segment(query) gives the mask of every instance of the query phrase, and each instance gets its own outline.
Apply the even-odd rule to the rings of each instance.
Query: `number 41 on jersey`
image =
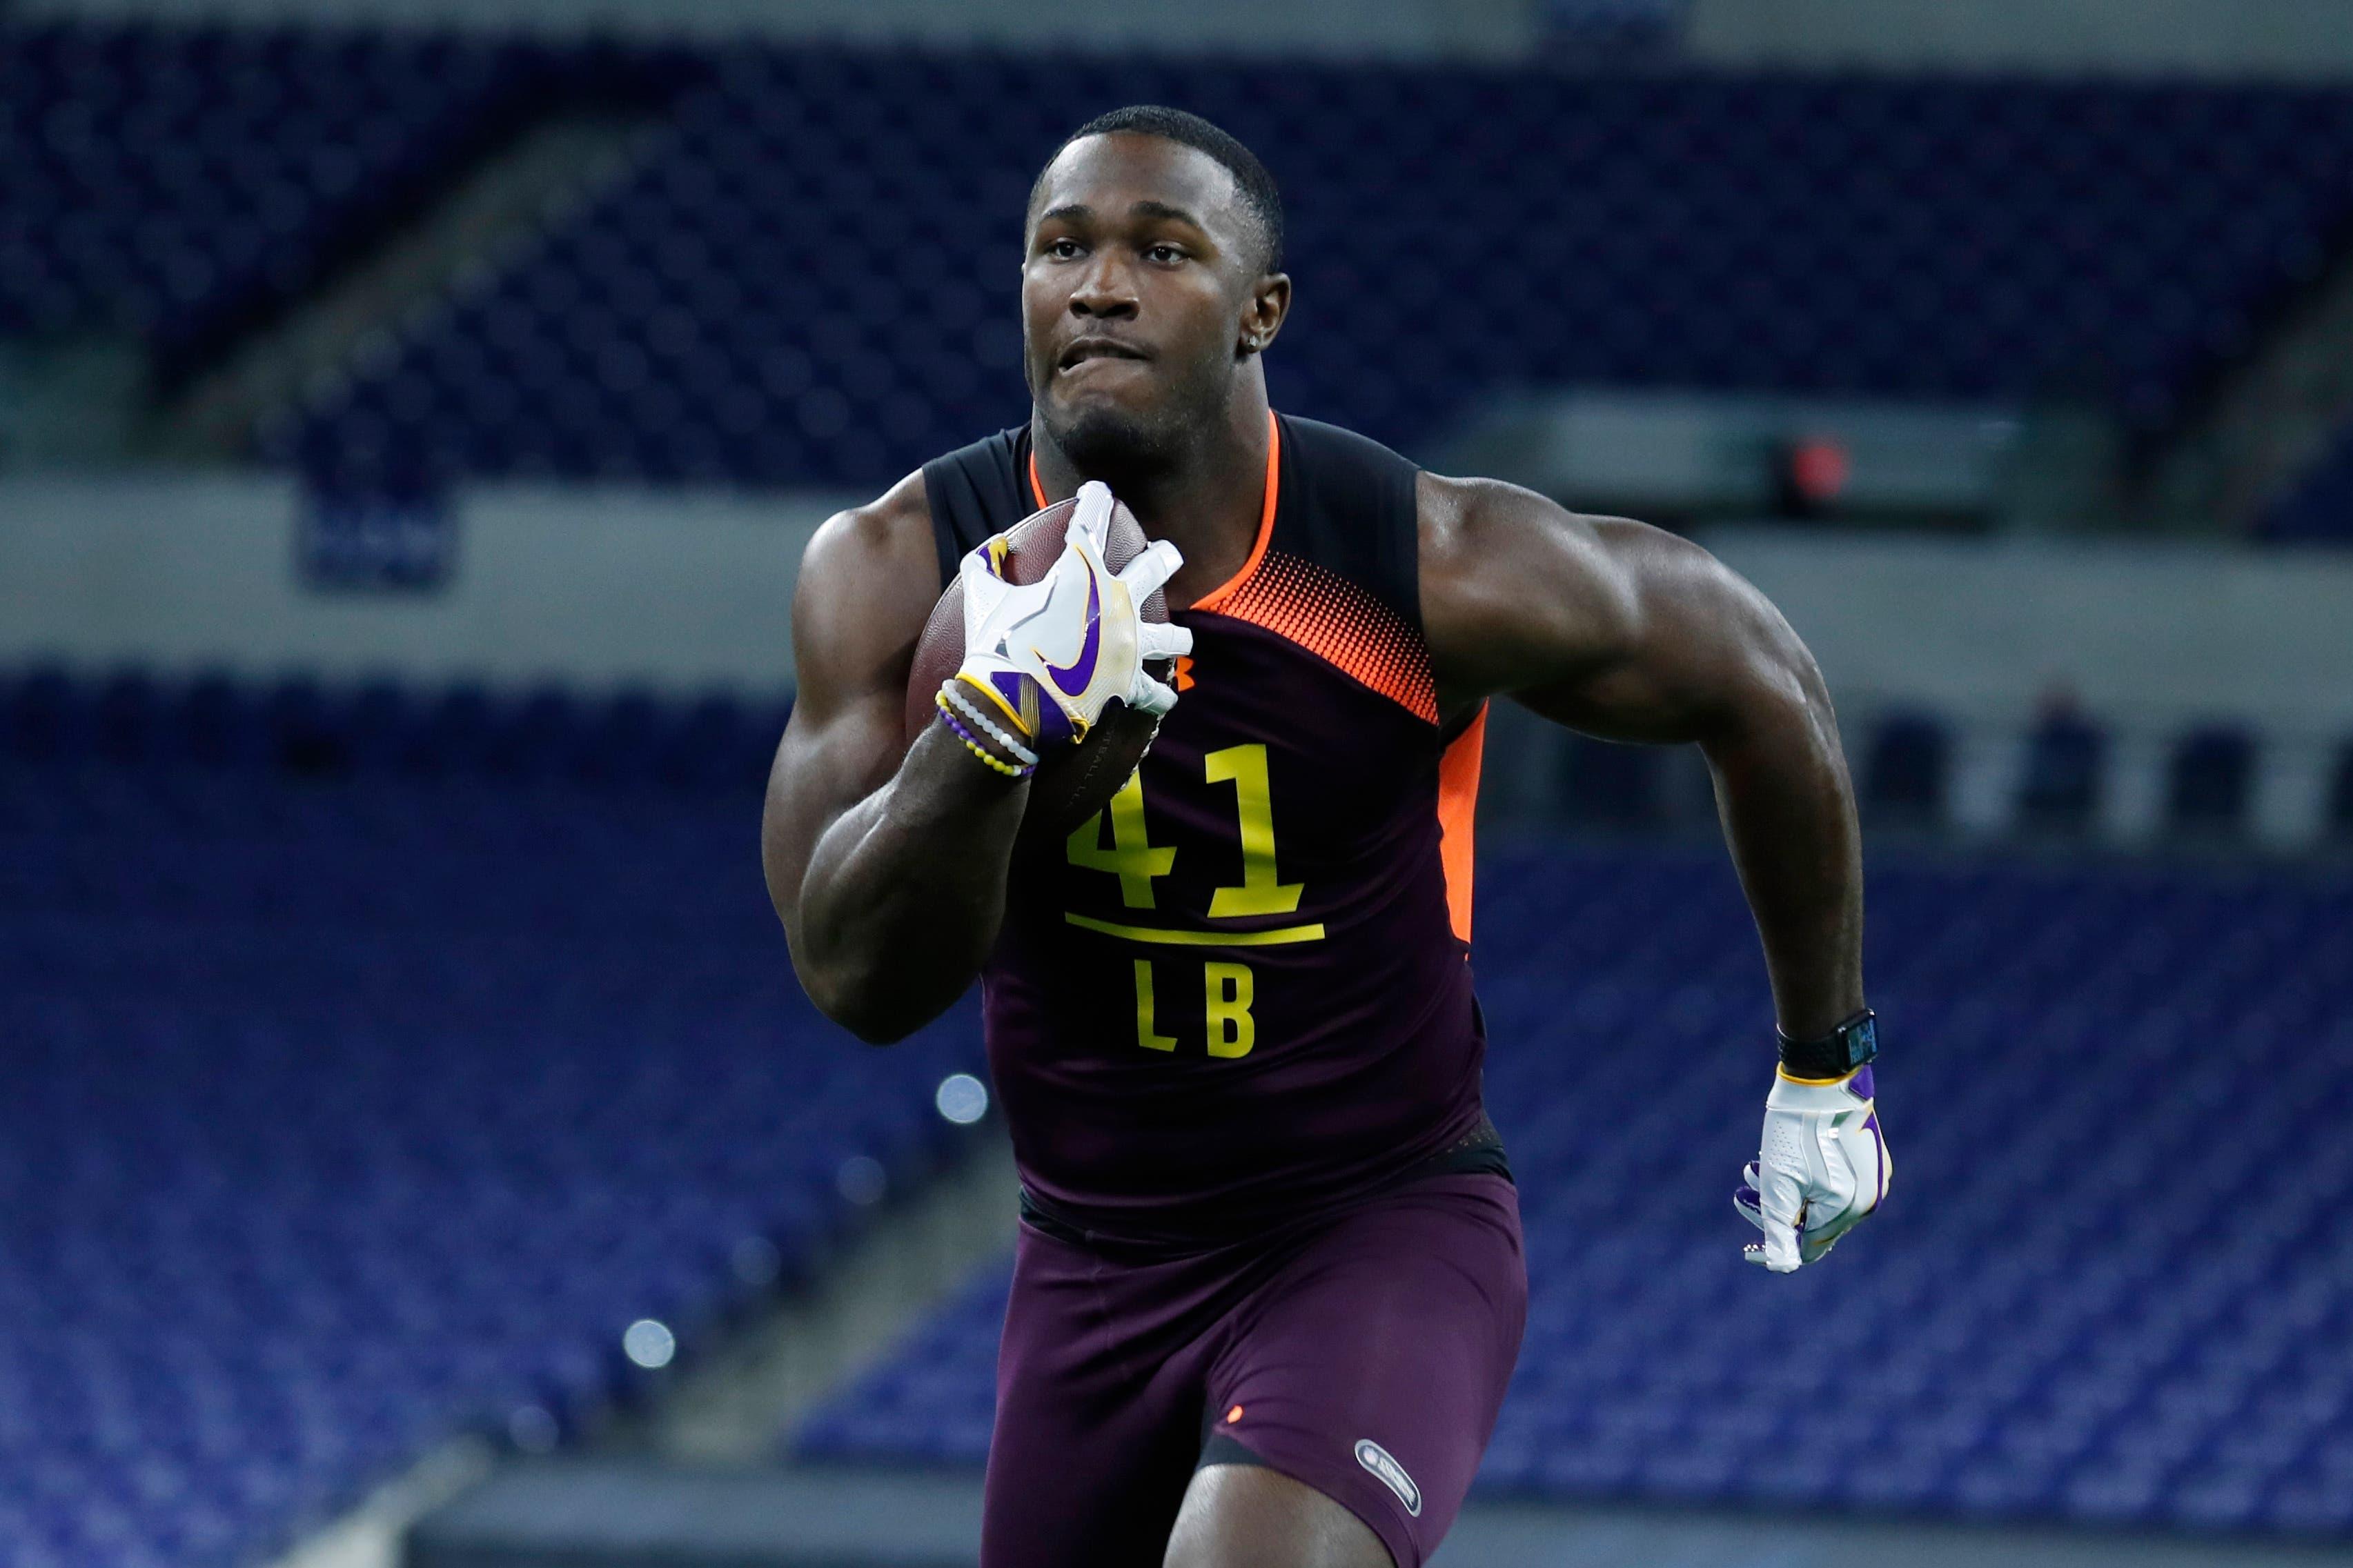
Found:
[[[1253,742],[1209,752],[1203,758],[1206,781],[1235,785],[1242,880],[1213,890],[1207,913],[1211,921],[1288,914],[1297,910],[1304,885],[1279,880],[1266,745]],[[1149,843],[1140,772],[1131,776],[1101,814],[1071,834],[1066,847],[1069,864],[1117,878],[1123,907],[1132,910],[1155,908],[1155,882],[1172,871],[1177,849]],[[1247,963],[1212,959],[1201,966],[1208,1055],[1229,1060],[1248,1055],[1255,1041],[1253,973]],[[1322,925],[1244,932],[1181,931],[1155,927],[1127,927],[1072,914],[1072,923],[1135,940],[1182,945],[1255,945],[1321,939]],[[1155,1021],[1155,960],[1134,959],[1138,1046],[1173,1053],[1177,1039],[1159,1032]]]

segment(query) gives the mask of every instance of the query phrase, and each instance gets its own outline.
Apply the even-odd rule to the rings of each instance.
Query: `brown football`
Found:
[[[1098,812],[1126,781],[1153,742],[1158,721],[1114,700],[1084,742],[1045,759],[1032,779],[1022,832],[1066,835]],[[951,583],[930,616],[913,656],[904,710],[909,743],[936,720],[935,693],[961,665],[965,646],[961,584]],[[1067,526],[1077,507],[1076,498],[1050,505],[1008,531],[1007,566],[1012,581],[1025,584],[1039,581],[1060,557]],[[1126,506],[1114,502],[1104,560],[1113,573],[1123,569],[1145,551],[1150,542]],[[1155,590],[1140,611],[1146,621],[1166,622],[1168,617],[1164,594]],[[1152,673],[1166,680],[1167,668],[1155,663]]]

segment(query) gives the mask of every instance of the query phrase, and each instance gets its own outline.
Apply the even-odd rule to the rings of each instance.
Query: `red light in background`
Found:
[[[1844,490],[1852,475],[1852,459],[1844,445],[1828,437],[1807,437],[1793,443],[1788,454],[1788,479],[1796,498],[1809,507],[1824,507],[1835,502]]]

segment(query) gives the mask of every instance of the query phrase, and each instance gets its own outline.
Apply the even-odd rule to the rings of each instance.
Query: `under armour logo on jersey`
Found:
[[[1419,1518],[1421,1511],[1421,1497],[1418,1486],[1398,1462],[1382,1447],[1368,1439],[1359,1439],[1355,1446],[1355,1455],[1360,1465],[1396,1494],[1410,1516]]]
[[[1194,655],[1180,655],[1176,658],[1173,682],[1174,689],[1180,693],[1190,690],[1195,683],[1193,673]]]

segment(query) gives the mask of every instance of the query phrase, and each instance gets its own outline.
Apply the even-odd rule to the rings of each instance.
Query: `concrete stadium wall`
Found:
[[[296,564],[305,503],[290,480],[264,477],[0,479],[0,668],[51,660],[88,671],[134,666],[168,678],[204,671],[476,680],[508,689],[554,679],[584,690],[781,692],[791,685],[788,605],[807,536],[841,499],[480,487],[455,500],[455,566],[438,591],[332,590],[309,584]],[[1710,531],[1704,541],[1778,603],[1821,661],[1857,755],[1887,710],[1925,709],[1951,725],[1957,742],[1952,814],[1960,826],[1999,832],[2013,812],[2026,736],[2046,696],[2063,689],[2113,736],[2099,810],[2104,836],[2128,844],[2159,830],[2169,750],[2192,727],[2215,721],[2248,727],[2261,741],[2253,820],[2259,838],[2285,848],[2318,837],[2337,750],[2353,735],[2353,556],[2202,547],[1980,541],[1745,525]],[[1507,816],[1548,792],[1563,738],[1535,721],[1497,724],[1492,765],[1495,807]]]
[[[323,590],[305,584],[296,567],[301,498],[289,479],[227,476],[197,479],[14,479],[0,482],[0,664],[49,659],[89,669],[132,664],[169,675],[213,668],[259,676],[301,669],[332,677],[381,673],[430,679],[469,678],[505,686],[554,678],[593,688],[634,684],[673,692],[715,685],[764,693],[790,686],[789,603],[803,544],[835,503],[825,498],[677,497],[605,490],[482,487],[455,501],[456,562],[446,585],[434,592]]]
[[[1141,47],[1226,54],[1310,54],[1509,58],[1530,51],[1536,35],[1536,0],[1320,0],[1314,5],[1269,6],[1250,0],[1190,0],[1176,5],[1155,0],[700,0],[690,5],[672,0],[17,0],[18,16],[137,17],[181,21],[303,22],[402,26],[448,26],[568,34],[599,31],[656,36],[809,37],[905,39],[1064,48]]]
[[[1987,542],[1747,527],[1712,531],[1705,542],[1775,600],[1815,653],[1837,698],[1851,752],[1875,716],[1894,707],[1927,710],[1949,722],[1957,739],[1950,812],[1963,828],[2000,832],[2013,814],[2030,728],[2045,699],[2063,690],[2112,735],[2097,809],[2102,837],[2126,846],[2153,837],[2161,826],[2170,750],[2188,729],[2211,721],[2246,727],[2260,740],[2250,823],[2258,840],[2284,850],[2318,837],[2340,749],[2353,738],[2353,555],[2047,541]]]
[[[1833,687],[1858,701],[1914,703],[1956,716],[1993,719],[2031,714],[2046,693],[2064,687],[2091,712],[2126,724],[2159,726],[2232,717],[2270,731],[2353,734],[2353,557],[2339,553],[2034,540],[2006,542],[1746,526],[1704,531],[1703,541],[1776,601],[1814,650]]]
[[[2339,0],[1692,0],[1688,38],[1691,53],[1716,64],[1812,68],[2229,76],[2306,80],[2353,78],[2353,7]]]
[[[505,682],[556,676],[592,685],[631,680],[678,689],[705,681],[767,689],[789,683],[788,607],[802,544],[844,498],[478,485],[455,498],[455,569],[439,591],[338,591],[306,585],[295,565],[302,496],[281,476],[0,479],[0,662],[49,657],[81,666],[139,663],[159,669],[381,671],[434,679],[466,673]],[[1705,531],[1700,537],[1784,607],[1846,702],[1869,710],[1899,703],[1987,722],[2028,717],[2053,688],[2068,688],[2092,714],[2153,730],[2229,717],[2276,733],[2353,734],[2353,558],[2338,553],[2026,540],[2002,542],[1746,524]]]

